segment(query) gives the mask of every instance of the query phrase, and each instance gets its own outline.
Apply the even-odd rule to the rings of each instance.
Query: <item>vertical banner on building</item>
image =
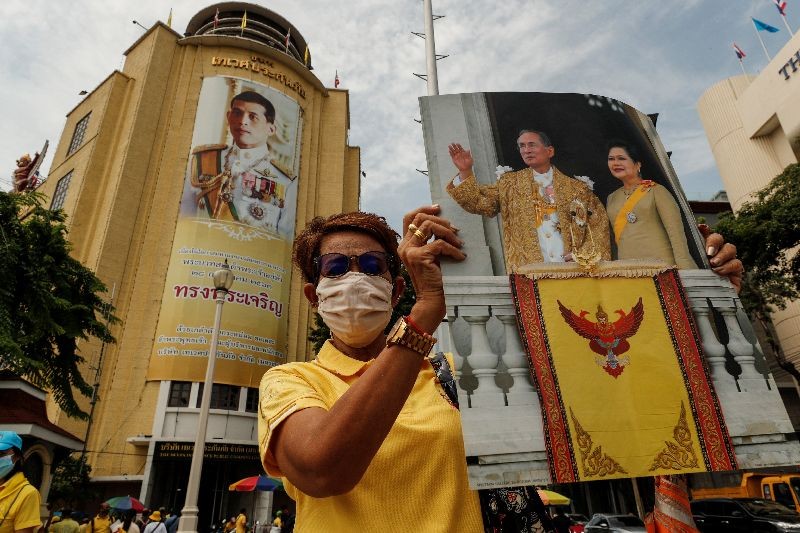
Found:
[[[148,376],[149,380],[203,381],[214,321],[214,290],[212,276],[227,261],[237,278],[226,300],[219,339],[215,382],[250,387],[257,386],[261,376],[269,367],[285,362],[288,306],[291,269],[291,249],[294,232],[299,168],[299,145],[301,133],[300,107],[297,102],[280,92],[260,84],[236,78],[218,76],[204,79],[199,100],[180,209]]]

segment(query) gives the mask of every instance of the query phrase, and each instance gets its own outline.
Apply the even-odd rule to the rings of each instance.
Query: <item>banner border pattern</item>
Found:
[[[706,471],[728,471],[737,469],[738,465],[722,411],[703,357],[697,328],[689,309],[688,300],[679,280],[677,271],[673,268],[650,277],[655,285],[689,401]],[[510,283],[518,317],[525,317],[517,324],[530,366],[531,376],[537,384],[537,393],[541,403],[544,438],[552,481],[558,483],[582,481],[578,468],[551,351],[543,321],[537,280],[523,274],[510,274]],[[676,319],[680,327],[673,327]]]

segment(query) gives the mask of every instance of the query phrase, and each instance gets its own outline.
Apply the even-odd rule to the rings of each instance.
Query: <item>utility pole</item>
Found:
[[[434,28],[432,6],[432,0],[423,0],[424,6],[424,22],[425,36],[426,58],[426,77],[428,93],[429,96],[439,94],[435,47]]]
[[[92,397],[90,405],[90,409],[81,456],[81,461],[79,469],[79,476],[83,471],[89,436],[98,395],[100,375],[105,350],[107,343],[103,341],[101,347],[100,353],[95,369],[95,374]],[[111,295],[109,303],[105,307],[106,328],[110,323],[110,316],[115,294],[116,282],[112,287]]]

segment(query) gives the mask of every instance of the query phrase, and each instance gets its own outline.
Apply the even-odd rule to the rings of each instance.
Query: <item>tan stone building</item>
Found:
[[[764,187],[789,164],[797,163],[800,158],[800,33],[794,35],[757,76],[736,76],[721,81],[706,90],[698,102],[698,110],[730,202],[735,211],[756,192]],[[785,310],[774,313],[773,322],[782,347],[787,357],[800,366],[800,303],[794,301]]]
[[[39,189],[48,196],[53,207],[67,211],[74,256],[95,272],[114,291],[113,302],[121,322],[112,329],[118,343],[102,347],[97,343],[84,343],[80,349],[87,361],[83,371],[90,381],[99,367],[98,395],[87,437],[88,456],[94,480],[104,496],[135,495],[153,507],[182,508],[190,457],[180,444],[193,443],[201,389],[193,382],[146,381],[192,144],[203,79],[222,76],[263,85],[280,92],[299,105],[300,125],[295,232],[314,216],[358,209],[360,188],[360,151],[348,145],[349,112],[347,91],[326,88],[312,72],[306,42],[299,30],[278,14],[254,4],[227,2],[206,7],[193,17],[183,35],[161,23],[155,24],[125,51],[124,68],[112,72],[69,113],[47,180]],[[207,440],[215,445],[205,464],[201,493],[201,524],[207,524],[240,506],[252,506],[252,494],[244,501],[226,490],[229,483],[261,472],[256,450],[256,388],[215,385]],[[302,295],[300,275],[291,276],[286,346],[287,360],[305,360],[310,355],[307,337],[312,315]],[[64,416],[51,401],[48,405],[49,418],[74,435],[84,436],[88,424]],[[208,310],[213,317],[213,302],[207,302]]]

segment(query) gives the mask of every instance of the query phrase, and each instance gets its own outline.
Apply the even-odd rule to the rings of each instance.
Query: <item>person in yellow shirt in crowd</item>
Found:
[[[111,533],[110,527],[113,521],[110,515],[110,505],[104,502],[100,504],[99,512],[89,523],[87,529],[88,533]]]
[[[28,482],[23,473],[23,449],[22,440],[18,434],[12,431],[0,431],[0,533],[34,533],[41,527],[40,512],[40,492]]]
[[[247,522],[246,509],[242,508],[239,513],[236,519],[235,524],[235,533],[247,533]]]
[[[50,527],[50,533],[79,533],[80,526],[77,520],[80,518],[80,513],[74,512],[69,509],[62,509],[61,514],[62,519]]]

